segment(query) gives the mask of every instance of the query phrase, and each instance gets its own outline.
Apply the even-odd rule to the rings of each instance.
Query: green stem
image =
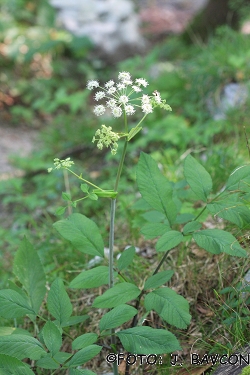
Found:
[[[79,179],[85,182],[89,185],[99,190],[103,190],[101,188],[92,183],[87,180],[86,180],[80,176],[76,174],[76,173],[71,170],[67,168],[64,168],[70,172]]]

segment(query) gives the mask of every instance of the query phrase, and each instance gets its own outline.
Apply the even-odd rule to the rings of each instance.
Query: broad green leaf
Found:
[[[226,189],[231,190],[245,190],[244,187],[247,187],[247,191],[249,190],[250,176],[250,164],[248,164],[239,167],[235,169],[229,177],[229,178],[226,185]]]
[[[247,224],[250,222],[250,209],[239,202],[224,200],[226,201],[220,201],[213,203],[207,204],[207,208],[213,215],[218,216],[235,224],[241,228],[242,228]]]
[[[175,272],[171,270],[167,270],[155,274],[147,279],[144,286],[144,290],[155,288],[161,286],[170,280],[174,273]]]
[[[0,354],[0,375],[35,375],[33,371],[30,369],[28,365],[13,357],[9,355],[4,354]]]
[[[155,238],[159,236],[161,236],[168,231],[172,229],[167,225],[162,223],[147,223],[142,227],[140,231],[144,236],[146,239],[150,239]]]
[[[45,274],[39,256],[30,243],[26,238],[24,238],[15,256],[14,261],[13,271],[27,292],[31,302],[33,308],[36,313],[38,313],[46,292],[46,286],[45,288],[46,281]]]
[[[154,210],[150,210],[140,215],[144,218],[144,219],[150,223],[160,223],[166,220],[166,216],[161,212]]]
[[[157,242],[156,246],[156,250],[159,252],[162,252],[167,251],[175,247],[183,241],[183,237],[182,233],[174,230],[173,230],[166,232]]]
[[[80,370],[71,368],[70,371],[70,373],[68,374],[73,375],[98,375],[90,370],[82,369]]]
[[[144,200],[152,206],[156,210],[162,212],[166,216],[170,223],[172,223],[175,221],[177,213],[177,209],[173,200],[173,191],[172,187],[170,183],[166,178],[160,171],[154,159],[145,153],[141,152],[139,162],[138,161],[136,176],[137,174],[137,182],[139,190]]]
[[[65,352],[57,352],[54,356],[53,358],[58,362],[61,364],[62,364],[69,359],[72,355],[71,353]]]
[[[14,334],[19,334],[31,336],[31,333],[21,328],[11,327],[0,327],[0,336],[2,336]]]
[[[59,233],[66,239],[70,241],[76,248],[84,253],[96,256],[97,255],[103,257],[104,255],[104,243],[98,228],[96,224],[85,216],[77,213],[71,215],[66,219],[55,222],[54,226]]]
[[[98,337],[98,335],[94,333],[87,333],[77,337],[72,343],[72,349],[75,350],[84,348],[90,345],[95,343],[97,341]]]
[[[211,253],[216,254],[220,254],[218,253],[224,252],[230,255],[242,257],[247,257],[247,253],[240,245],[234,236],[230,233],[222,230],[216,229],[206,229],[193,234],[193,238],[198,245]]]
[[[22,295],[15,291],[10,289],[2,289],[4,290],[0,290],[0,316],[1,316],[7,319],[16,318],[24,316],[27,314],[35,314],[35,312],[31,306],[30,307],[26,299],[24,299]]]
[[[82,349],[75,354],[68,363],[69,368],[70,367],[74,367],[82,365],[97,355],[102,349],[102,347],[94,344]]]
[[[152,310],[156,311],[160,316],[163,319],[168,323],[182,329],[188,328],[187,327],[190,322],[191,316],[189,313],[189,305],[187,300],[168,287],[163,287],[152,292],[146,295],[144,304],[147,311]]]
[[[63,322],[64,323],[60,326],[63,327],[67,327],[81,323],[88,319],[90,317],[87,315],[84,315],[80,316],[71,316],[67,321]]]
[[[99,266],[92,269],[83,271],[74,279],[73,279],[69,285],[70,288],[79,289],[85,289],[98,287],[109,283],[109,268],[106,266]]]
[[[133,246],[126,249],[122,252],[120,257],[118,260],[117,264],[118,268],[120,271],[127,268],[132,262],[135,254],[135,247]]]
[[[110,311],[103,315],[99,323],[100,332],[101,331],[114,328],[115,328],[130,320],[131,319],[136,315],[138,311],[133,307],[129,305],[123,304],[116,307]]]
[[[133,284],[127,282],[123,282],[123,283],[116,284],[115,286],[107,290],[103,295],[96,297],[92,306],[98,308],[110,308],[115,307],[134,299],[137,298],[140,293],[140,289],[136,286]]]
[[[61,326],[63,326],[69,319],[72,313],[73,308],[68,295],[65,290],[65,288],[62,279],[58,278],[52,283],[52,284],[49,292],[47,301],[48,309],[52,316],[58,320]]]
[[[200,229],[202,225],[200,225],[202,224],[196,221],[192,221],[188,223],[183,227],[183,231],[182,229],[184,235],[186,235],[190,233],[194,232]]]
[[[44,369],[57,369],[61,366],[60,365],[56,360],[52,358],[50,353],[47,353],[47,355],[39,359],[36,363],[37,367],[40,367]]]
[[[63,192],[62,193],[62,199],[63,199],[67,201],[71,201],[71,195],[69,193]]]
[[[65,211],[67,207],[63,207],[61,206],[57,208],[55,214],[59,216],[64,214]]]
[[[47,321],[42,331],[44,342],[46,346],[51,353],[52,357],[53,356],[60,350],[62,343],[62,336],[57,326],[51,321]]]
[[[210,193],[212,189],[212,180],[210,175],[200,163],[190,155],[188,155],[185,160],[184,163],[184,175],[193,192],[196,194],[197,198],[198,198],[205,202],[207,201],[207,198]]]
[[[81,184],[80,187],[81,191],[85,193],[88,193],[89,189],[89,186],[86,184]]]
[[[35,360],[36,360],[47,354],[42,345],[37,339],[26,335],[16,334],[14,335],[4,336],[0,336],[0,353],[3,354],[9,355],[21,360],[25,358],[29,358]]]
[[[166,330],[160,329],[154,329],[150,327],[144,326],[140,326],[123,330],[117,333],[116,334],[121,341],[126,351],[136,354],[145,354],[147,355],[152,353],[157,354],[169,353],[173,352],[177,350],[182,350],[177,339],[173,334]]]

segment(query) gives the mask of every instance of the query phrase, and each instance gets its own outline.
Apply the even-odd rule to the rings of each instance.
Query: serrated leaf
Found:
[[[70,288],[79,289],[85,289],[98,287],[109,283],[109,268],[106,266],[99,266],[92,269],[83,271],[74,279],[70,282],[69,286]]]
[[[21,328],[11,327],[0,327],[0,336],[2,336],[14,334],[18,334],[27,335],[31,337],[31,333]]]
[[[72,355],[71,353],[65,352],[58,352],[54,355],[54,359],[61,364],[62,364],[69,359]]]
[[[243,190],[244,192],[244,185],[246,185],[248,191],[249,190],[250,176],[250,164],[248,164],[239,167],[235,169],[229,177],[229,178],[226,185],[226,189],[231,190]]]
[[[184,175],[189,185],[192,190],[196,195],[198,199],[200,199],[205,202],[207,201],[207,198],[210,193],[212,189],[212,180],[210,175],[200,163],[190,155],[188,155],[185,160],[184,163]]]
[[[146,154],[141,152],[136,172],[138,188],[144,200],[151,205],[151,207],[161,212],[166,216],[170,223],[174,223],[177,213],[177,209],[175,204],[173,200],[173,190],[171,185],[169,181],[162,174],[153,158]]]
[[[42,345],[37,339],[26,335],[16,334],[14,335],[4,336],[0,336],[0,353],[12,356],[20,360],[25,358],[29,358],[33,360],[36,360],[47,354]]]
[[[95,343],[97,341],[98,337],[98,335],[94,333],[87,333],[77,337],[72,343],[72,349],[75,350],[84,348],[90,345]]]
[[[125,269],[132,263],[135,253],[135,247],[133,246],[124,250],[121,254],[121,255],[118,260],[117,263],[118,268],[120,271]]]
[[[44,342],[47,348],[51,353],[52,357],[53,356],[58,352],[59,352],[62,344],[62,336],[57,326],[51,321],[47,321],[42,331]]]
[[[64,323],[60,326],[63,327],[67,327],[81,323],[88,319],[90,317],[87,315],[84,315],[80,316],[71,316],[67,321],[63,322]]]
[[[58,362],[54,359],[51,356],[48,352],[46,356],[41,358],[36,362],[36,366],[45,369],[49,369],[53,370],[54,369],[58,369],[60,366]]]
[[[164,284],[170,280],[174,273],[175,272],[171,270],[167,270],[158,273],[152,276],[147,279],[144,286],[144,290],[156,288],[163,285]]]
[[[175,247],[183,241],[183,236],[181,232],[173,230],[166,232],[157,242],[156,246],[156,250],[159,252],[167,251]]]
[[[71,242],[76,248],[84,253],[92,255],[104,257],[104,243],[98,228],[96,224],[85,216],[77,213],[73,213],[75,214],[70,215],[67,219],[61,220],[53,224],[55,228],[63,237]]]
[[[2,289],[4,290],[0,290],[0,316],[1,316],[7,319],[22,317],[26,315],[27,314],[35,314],[35,312],[31,306],[28,303],[26,299],[24,299],[22,295],[15,291],[10,289]]]
[[[140,293],[140,289],[136,286],[133,284],[126,282],[122,283],[117,284],[113,287],[107,290],[103,295],[96,297],[92,306],[98,308],[111,308],[127,302],[136,298],[137,298]]]
[[[183,231],[182,229],[184,235],[186,235],[190,233],[194,232],[198,230],[202,227],[201,223],[200,223],[196,221],[192,221],[188,223],[183,227]]]
[[[177,327],[178,328],[183,329],[187,328],[188,324],[190,323],[191,317],[189,313],[189,305],[187,300],[168,287],[163,287],[152,292],[146,295],[144,303],[145,307],[147,311],[152,310],[156,311],[160,316],[163,319],[168,323]]]
[[[99,323],[100,332],[101,331],[118,327],[120,326],[131,319],[136,315],[138,311],[133,307],[129,305],[123,304],[116,307],[110,311],[103,315]]]
[[[175,336],[171,333],[164,329],[154,329],[150,327],[145,326],[136,327],[127,329],[116,333],[123,345],[126,351],[131,353],[138,354],[145,354],[147,355],[152,353],[157,354],[169,353],[173,352],[177,350],[181,350],[179,343]]]
[[[243,228],[246,224],[250,222],[250,212],[249,208],[238,202],[225,200],[226,201],[221,201],[213,203],[207,204],[207,208],[213,215],[218,216],[235,224],[241,228]]]
[[[65,290],[65,288],[62,279],[58,278],[52,283],[52,284],[50,289],[48,295],[47,303],[49,312],[51,313],[53,317],[57,319],[61,326],[68,321],[72,313],[73,308],[68,295]]]
[[[220,254],[218,253],[224,252],[230,255],[242,257],[247,257],[247,253],[240,245],[234,236],[230,233],[222,230],[216,229],[206,229],[193,234],[193,238],[198,245],[211,253],[216,254]]]
[[[144,236],[146,239],[150,239],[155,238],[159,236],[161,236],[168,231],[172,230],[171,229],[170,226],[165,225],[167,224],[159,223],[147,223],[142,227],[140,231]]]
[[[31,304],[35,312],[38,313],[46,292],[46,286],[45,288],[46,280],[44,270],[39,257],[37,253],[32,246],[28,240],[24,238],[21,243],[20,247],[16,253],[14,260],[13,271],[27,292],[31,302]]]
[[[91,345],[87,347],[82,349],[75,354],[68,363],[69,368],[70,367],[74,367],[79,366],[85,363],[94,357],[101,351],[102,347],[97,345]]]
[[[30,369],[28,365],[13,357],[9,355],[1,354],[0,355],[0,374],[3,375],[35,375],[33,371]]]

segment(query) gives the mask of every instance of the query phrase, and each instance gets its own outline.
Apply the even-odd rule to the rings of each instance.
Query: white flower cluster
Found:
[[[101,125],[101,129],[97,130],[94,137],[93,136],[92,142],[98,141],[97,142],[97,148],[101,150],[103,149],[103,146],[108,147],[110,147],[112,155],[115,155],[117,151],[118,147],[118,146],[117,142],[120,137],[117,133],[113,132],[111,127],[106,127],[105,125]]]
[[[70,160],[70,157],[64,160],[62,159],[61,161],[59,158],[55,158],[54,161],[54,168],[48,168],[48,170],[49,174],[52,170],[63,168],[70,168],[74,163],[74,162]]]
[[[132,93],[138,93],[142,92],[143,88],[148,87],[148,82],[143,78],[138,78],[133,81],[129,72],[120,72],[118,76],[118,84],[111,80],[105,83],[103,88],[100,86],[98,81],[92,80],[88,82],[87,87],[90,90],[100,88],[100,91],[95,92],[94,99],[97,101],[104,99],[106,99],[106,106],[102,104],[96,105],[94,109],[94,113],[98,116],[103,115],[108,107],[110,109],[114,117],[119,117],[123,115],[123,111],[128,115],[133,115],[135,112],[135,107],[140,107],[143,113],[148,114],[153,112],[153,107],[158,104],[162,103],[159,92],[157,95],[151,96],[143,94],[140,98],[131,98]],[[140,101],[140,105],[138,104],[134,104],[135,100]]]

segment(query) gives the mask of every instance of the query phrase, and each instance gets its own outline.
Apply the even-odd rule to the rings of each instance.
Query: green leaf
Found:
[[[184,235],[186,235],[190,233],[192,233],[198,230],[202,227],[201,223],[200,223],[196,221],[192,221],[188,223],[183,227],[183,231],[182,229]]]
[[[229,178],[226,185],[226,189],[231,190],[241,190],[245,191],[245,187],[247,187],[247,191],[249,190],[250,176],[250,164],[248,164],[239,167],[235,169],[229,177]]]
[[[62,364],[69,359],[72,355],[71,353],[65,352],[58,352],[54,355],[54,359],[61,364]]]
[[[3,375],[35,375],[33,371],[30,369],[28,365],[13,357],[9,355],[1,354],[0,355],[0,374]]]
[[[114,328],[115,328],[130,320],[131,319],[136,315],[138,311],[133,307],[129,305],[123,304],[116,307],[110,311],[103,315],[99,323],[100,332],[101,331]]]
[[[17,292],[13,290],[9,289],[2,289],[4,290],[0,290],[0,316],[1,316],[7,319],[22,317],[26,315],[27,314],[35,314],[35,312],[32,307],[28,304],[27,300],[21,295]]]
[[[64,323],[60,326],[63,327],[67,327],[75,325],[83,322],[89,318],[89,316],[87,315],[83,315],[81,316],[71,316],[67,321],[63,322]]]
[[[76,369],[72,369],[71,367],[70,371],[70,375],[98,375],[90,370],[82,369],[80,370]]]
[[[171,270],[167,270],[158,273],[152,276],[147,279],[144,286],[144,290],[156,288],[163,285],[164,284],[170,280],[174,273],[175,272]]]
[[[101,351],[102,347],[97,345],[91,345],[87,347],[82,349],[75,354],[68,363],[69,368],[70,367],[74,367],[82,365],[94,357]]]
[[[109,268],[106,266],[99,266],[92,269],[83,271],[74,279],[70,282],[69,286],[70,288],[79,289],[85,289],[98,287],[109,283]]]
[[[37,339],[26,335],[16,334],[15,335],[3,336],[0,337],[0,353],[9,355],[21,360],[25,358],[29,358],[33,360],[36,360],[47,354],[42,345]]]
[[[64,214],[65,211],[67,207],[63,207],[61,206],[57,208],[55,214],[59,216]]]
[[[55,222],[54,226],[59,233],[66,239],[70,241],[76,248],[84,253],[96,256],[97,255],[103,257],[104,255],[104,243],[98,228],[96,224],[85,216],[77,213],[71,215],[66,219]]]
[[[198,198],[205,202],[207,201],[207,198],[210,193],[212,189],[212,180],[210,175],[200,163],[190,155],[188,155],[185,160],[184,163],[184,175],[193,192],[195,193]]]
[[[69,193],[63,192],[62,193],[62,199],[63,199],[67,201],[71,201],[71,195]]]
[[[98,200],[98,196],[94,193],[90,193],[88,196],[88,198],[95,201]]]
[[[52,357],[53,356],[58,352],[59,352],[62,344],[62,336],[57,326],[51,321],[47,321],[42,331],[44,342],[46,346],[51,353]]]
[[[177,350],[181,350],[179,343],[175,336],[171,333],[164,329],[154,329],[150,327],[144,326],[137,327],[131,328],[121,331],[116,334],[122,342],[123,346],[127,352],[138,354],[145,354],[147,355],[152,353],[157,354],[169,353],[173,352]]]
[[[86,184],[81,184],[80,187],[81,191],[85,193],[88,193],[89,189],[89,186]]]
[[[183,241],[183,236],[181,232],[173,230],[166,232],[157,242],[156,246],[156,250],[159,252],[167,251],[175,247],[180,243]]]
[[[159,236],[161,236],[168,231],[172,230],[171,229],[168,225],[161,223],[147,223],[142,227],[140,231],[144,236],[146,239],[150,239],[155,238]]]
[[[191,316],[189,313],[189,305],[187,300],[168,287],[163,287],[152,292],[146,295],[144,304],[147,311],[152,310],[156,311],[160,316],[163,319],[168,323],[182,329],[188,328],[187,327],[190,322]]]
[[[121,254],[121,255],[118,260],[117,264],[118,268],[120,271],[125,269],[132,263],[135,253],[135,247],[133,246],[124,250]]]
[[[27,335],[31,337],[31,333],[21,328],[11,327],[0,327],[0,336],[2,336],[14,334],[18,334]]]
[[[46,286],[45,288],[46,281],[45,274],[39,256],[30,243],[26,238],[24,238],[15,256],[14,261],[13,271],[27,292],[31,302],[33,308],[36,313],[38,313],[46,292]]]
[[[236,239],[233,235],[225,231],[217,229],[206,229],[193,234],[193,238],[198,245],[211,253],[216,254],[220,254],[218,253],[224,252],[230,255],[242,257],[247,257],[247,253],[240,245]]]
[[[92,306],[98,308],[111,308],[127,302],[136,298],[137,298],[140,293],[140,289],[136,286],[133,284],[127,282],[123,282],[123,283],[116,284],[115,286],[107,290],[103,295],[96,297]]]
[[[50,289],[48,295],[47,303],[49,312],[53,315],[52,316],[58,320],[61,326],[63,326],[69,319],[72,313],[73,308],[68,295],[65,290],[65,288],[62,279],[58,278],[52,283],[52,284]]]
[[[39,367],[46,369],[57,369],[61,366],[60,365],[54,358],[52,358],[50,353],[47,353],[47,355],[41,358],[36,362],[36,366]]]
[[[98,338],[98,335],[94,333],[87,333],[77,337],[72,343],[72,349],[75,350],[84,348],[96,342]]]
[[[138,161],[136,176],[137,174],[137,182],[139,190],[144,200],[152,206],[155,210],[162,212],[166,216],[170,223],[174,223],[177,213],[177,209],[173,200],[173,190],[171,185],[169,181],[162,174],[153,158],[146,154],[141,151],[139,162]]]
[[[226,200],[224,201],[220,201],[213,203],[207,204],[207,208],[213,215],[218,216],[235,224],[241,228],[242,228],[247,224],[250,222],[250,209],[239,202],[235,201],[230,201]]]

